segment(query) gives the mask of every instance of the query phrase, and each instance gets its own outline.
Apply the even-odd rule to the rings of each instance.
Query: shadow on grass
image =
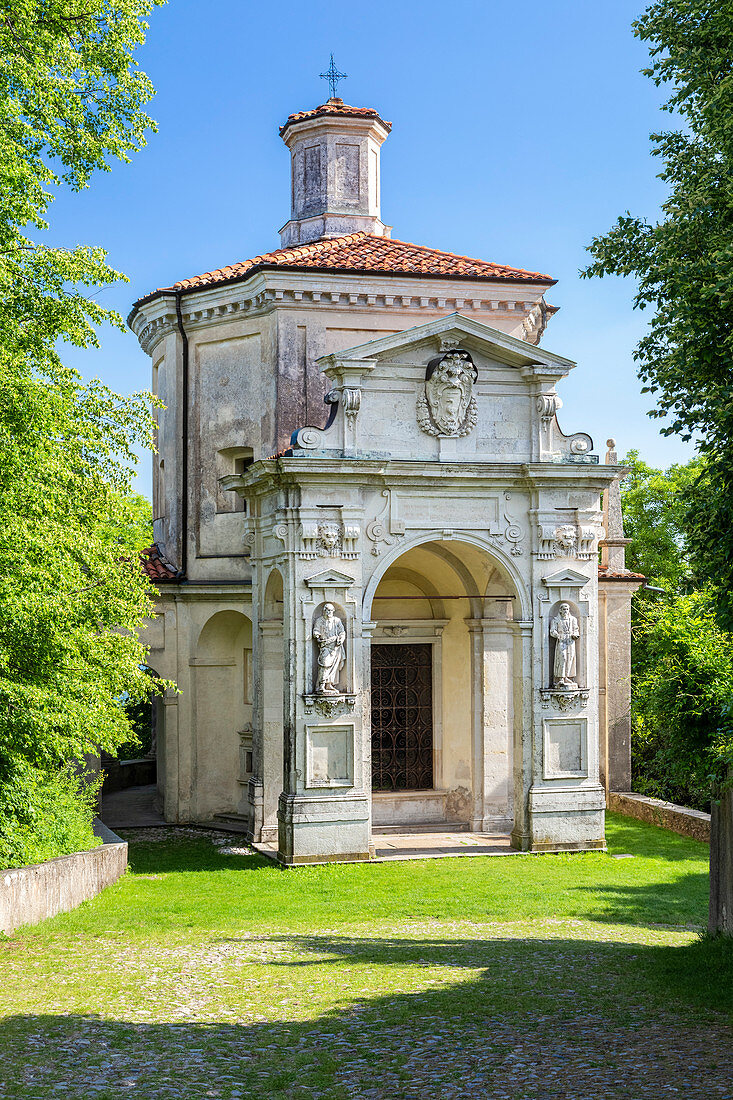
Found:
[[[170,841],[129,841],[128,854],[129,867],[133,874],[193,872],[270,869],[276,871],[283,870],[279,865],[256,853],[224,856],[207,835],[196,837],[188,836]],[[230,845],[246,847],[243,841],[233,838]]]
[[[709,860],[709,846],[705,843],[676,833],[670,830],[648,824],[620,814],[606,813],[606,832],[609,851],[617,853],[627,852],[640,857],[663,859],[670,861],[686,860],[691,858]]]
[[[631,884],[594,882],[592,886],[578,885],[572,887],[573,892],[589,895],[604,905],[590,904],[587,919],[607,923],[648,925],[653,924],[700,928],[707,923],[707,912],[700,909],[700,900],[706,898],[709,890],[709,877],[707,873],[691,872],[680,876],[673,882],[658,882]],[[694,922],[689,918],[696,910],[700,912],[701,920]]]
[[[730,1014],[733,1024],[733,939],[703,937],[683,946],[655,945],[582,939],[473,939],[444,939],[368,938],[315,933],[267,937],[313,954],[314,958],[274,965],[298,966],[340,962],[347,958],[352,965],[383,966],[413,964],[477,969],[486,965],[488,953],[492,962],[484,977],[521,996],[527,992],[536,997],[540,988],[549,998],[562,991],[567,978],[580,1001],[604,1000],[593,980],[605,976],[613,998],[617,981],[622,985],[631,977],[634,993],[663,1006],[689,1007]],[[566,973],[558,974],[558,962]],[[583,987],[590,981],[590,992]]]
[[[680,948],[561,939],[519,940],[360,938],[325,934],[261,938],[293,950],[295,958],[276,965],[294,969],[278,990],[298,1012],[308,1012],[308,981],[328,990],[337,1006],[310,1020],[261,1021],[261,1014],[272,1010],[267,994],[255,994],[229,1007],[227,1021],[153,1023],[108,1021],[95,1016],[32,1015],[6,1018],[2,1037],[9,1055],[0,1062],[0,1095],[19,1100],[56,1095],[114,1100],[130,1095],[159,1100],[279,1098],[466,1100],[488,1096],[556,1100],[680,1097],[697,1100],[731,1097],[728,1050],[732,1031],[719,1015],[698,1010],[731,1007],[733,945],[713,941]],[[302,951],[325,971],[312,977],[302,970]],[[234,1012],[255,1017],[255,1022],[232,1022]],[[472,971],[456,981],[455,970]],[[384,968],[375,984],[374,967]],[[214,974],[208,989],[216,994]],[[206,1012],[205,997],[197,1011]]]

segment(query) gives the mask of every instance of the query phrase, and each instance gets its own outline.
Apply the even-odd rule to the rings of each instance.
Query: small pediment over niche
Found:
[[[459,313],[454,313],[421,325],[369,341],[319,359],[318,364],[329,377],[335,378],[347,368],[355,372],[361,363],[364,370],[372,370],[377,361],[403,355],[408,348],[422,349],[428,359],[437,352],[447,351],[449,346],[467,348],[492,360],[529,371],[531,375],[544,375],[557,380],[567,375],[576,364],[572,361]]]
[[[321,572],[311,577],[305,579],[304,583],[311,589],[333,589],[342,590],[347,589],[354,585],[354,578],[338,571],[329,569]]]
[[[569,568],[567,568],[549,576],[543,578],[543,583],[549,588],[580,588],[589,582],[589,577]]]

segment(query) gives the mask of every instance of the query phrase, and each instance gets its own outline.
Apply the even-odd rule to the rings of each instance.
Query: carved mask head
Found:
[[[444,432],[455,432],[461,425],[465,418],[472,392],[473,378],[468,366],[458,355],[448,354],[442,360],[426,382],[426,396],[434,422]]]
[[[338,527],[334,525],[325,525],[320,527],[319,532],[320,540],[325,549],[330,551],[337,548],[339,541],[340,533]]]
[[[571,550],[574,548],[576,539],[576,530],[574,526],[570,524],[565,524],[558,527],[555,532],[555,541],[560,548],[566,550]]]

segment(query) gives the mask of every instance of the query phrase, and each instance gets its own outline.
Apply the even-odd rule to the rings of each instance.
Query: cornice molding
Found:
[[[205,295],[201,291],[182,297],[182,317],[187,332],[224,322],[266,314],[278,309],[327,309],[344,313],[380,311],[406,313],[477,313],[515,320],[517,327],[521,326],[525,342],[536,346],[546,326],[549,309],[541,296],[537,301],[525,287],[516,287],[516,291],[525,290],[525,297],[498,296],[496,288],[482,286],[459,293],[451,286],[443,293],[425,285],[422,279],[420,287],[385,286],[386,277],[380,278],[381,289],[364,285],[364,280],[335,278],[322,274],[313,277],[314,286],[294,285],[281,278],[260,276],[254,285],[241,284],[214,289]],[[152,355],[156,345],[161,339],[177,329],[175,297],[157,298],[133,310],[127,321],[147,355]],[[399,281],[404,283],[406,277],[400,274]]]

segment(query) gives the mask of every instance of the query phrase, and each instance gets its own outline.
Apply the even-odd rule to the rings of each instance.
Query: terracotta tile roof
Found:
[[[293,247],[279,249],[226,267],[183,280],[138,300],[137,306],[159,294],[177,291],[193,291],[215,285],[243,279],[262,269],[293,269],[327,271],[336,273],[397,274],[425,277],[444,277],[493,281],[555,284],[551,276],[400,241],[360,232],[345,236],[321,240]]]
[[[154,544],[141,553],[141,562],[144,571],[152,582],[157,584],[166,583],[174,583],[182,579],[182,574],[161,555],[158,544]]]
[[[645,575],[628,570],[619,571],[615,571],[599,566],[598,571],[598,578],[604,580],[637,581],[645,582],[647,578]]]
[[[279,130],[281,137],[292,124],[311,119],[326,116],[371,118],[378,120],[388,132],[392,130],[392,123],[382,119],[376,109],[364,107],[356,107],[345,104],[339,99],[332,99],[325,103],[311,110],[294,113],[288,116],[286,123]]]

